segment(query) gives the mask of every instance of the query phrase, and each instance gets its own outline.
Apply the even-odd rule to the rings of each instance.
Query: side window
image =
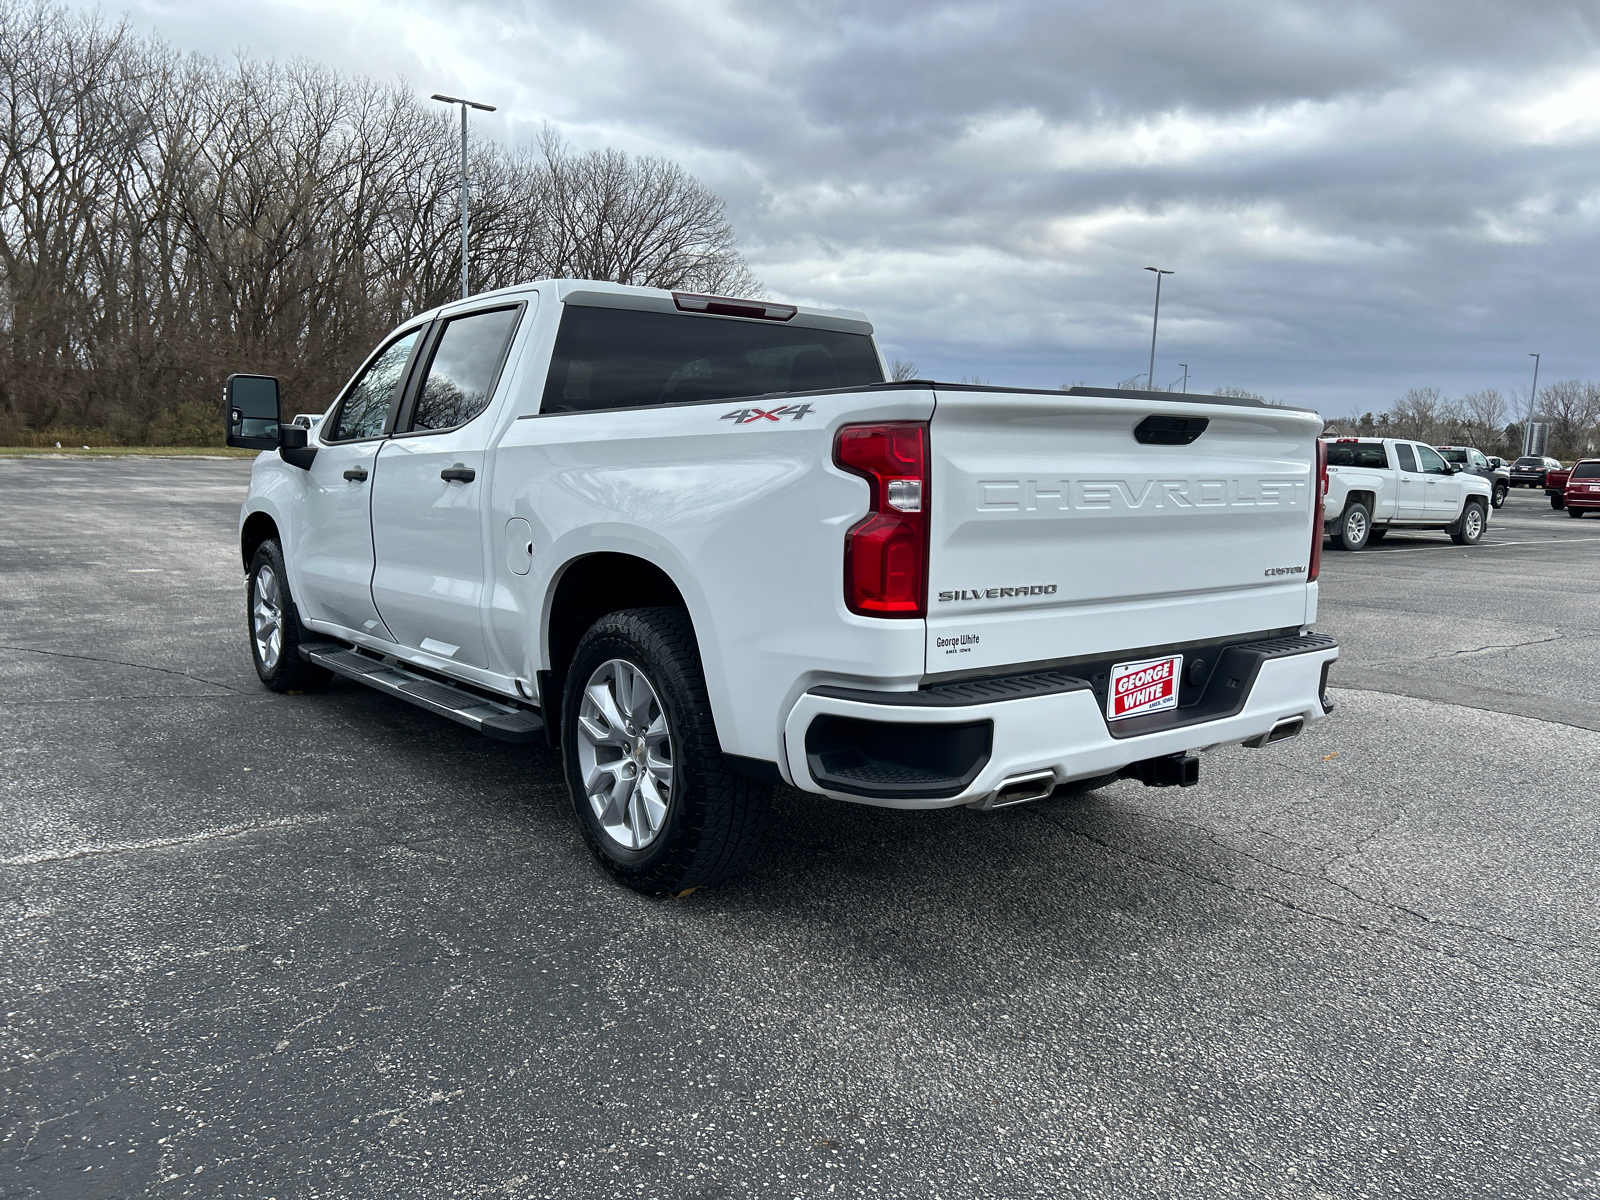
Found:
[[[411,430],[443,430],[464,425],[480,415],[488,406],[505,350],[518,318],[518,308],[503,308],[449,319],[435,345],[411,423]]]
[[[1421,462],[1423,472],[1436,475],[1448,475],[1450,472],[1444,460],[1437,452],[1426,446],[1418,445],[1416,449]]]
[[[386,346],[350,387],[333,419],[333,425],[324,436],[327,441],[340,441],[376,437],[383,433],[396,391],[402,384],[406,365],[421,330],[414,330]]]
[[[1400,470],[1404,472],[1416,472],[1418,468],[1412,448],[1408,443],[1396,443],[1395,450]]]
[[[1475,450],[1469,452],[1470,463],[1472,467],[1479,469],[1486,469],[1489,465],[1487,459],[1479,452]]]

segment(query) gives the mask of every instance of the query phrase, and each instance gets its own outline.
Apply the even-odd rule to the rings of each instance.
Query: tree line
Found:
[[[1436,387],[1409,388],[1387,412],[1354,414],[1335,420],[1332,427],[1345,435],[1395,437],[1433,444],[1472,445],[1489,454],[1510,458],[1520,455],[1529,405],[1529,389],[1515,389],[1506,394],[1492,388],[1471,392],[1453,400]],[[1595,455],[1600,448],[1600,383],[1574,379],[1542,385],[1534,399],[1533,420],[1548,425],[1547,454],[1567,461]]]
[[[220,441],[221,382],[234,370],[278,375],[290,410],[322,408],[383,334],[406,317],[460,296],[460,144],[454,111],[420,100],[405,87],[344,74],[312,62],[232,61],[181,52],[163,40],[56,4],[0,0],[0,426],[0,444],[39,444],[58,436],[119,444],[212,444]],[[547,128],[532,146],[510,148],[479,140],[469,146],[473,292],[541,278],[576,277],[688,290],[759,296],[719,197],[671,161],[610,150],[576,153]]]

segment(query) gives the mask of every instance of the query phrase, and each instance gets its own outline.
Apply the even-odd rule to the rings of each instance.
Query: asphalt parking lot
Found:
[[[300,698],[261,690],[247,654],[235,528],[248,462],[8,460],[0,473],[0,1196],[47,1197],[1112,1197],[1591,1196],[1600,1193],[1600,837],[1594,817],[1600,781],[1600,521],[1551,512],[1541,493],[1514,493],[1476,549],[1431,532],[1325,558],[1320,629],[1342,640],[1335,717],[1289,743],[1208,754],[1199,787],[1157,790],[1132,784],[1001,812],[892,813],[781,794],[767,845],[746,877],[680,900],[648,900],[615,887],[592,863],[571,824],[553,754],[496,743],[348,683]]]

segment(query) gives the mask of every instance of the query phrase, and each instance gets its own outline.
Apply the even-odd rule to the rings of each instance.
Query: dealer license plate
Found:
[[[1107,696],[1107,717],[1112,721],[1177,708],[1183,658],[1181,654],[1168,657],[1114,665],[1110,675]]]

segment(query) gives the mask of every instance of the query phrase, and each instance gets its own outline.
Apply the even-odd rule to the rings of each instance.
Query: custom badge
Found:
[[[1107,716],[1110,721],[1171,709],[1177,707],[1183,655],[1114,665],[1110,675],[1107,696]]]
[[[808,402],[803,404],[792,404],[766,410],[754,407],[735,409],[725,414],[719,419],[733,421],[738,425],[749,425],[767,421],[780,422],[782,418],[786,417],[794,421],[800,420],[815,410]]]

